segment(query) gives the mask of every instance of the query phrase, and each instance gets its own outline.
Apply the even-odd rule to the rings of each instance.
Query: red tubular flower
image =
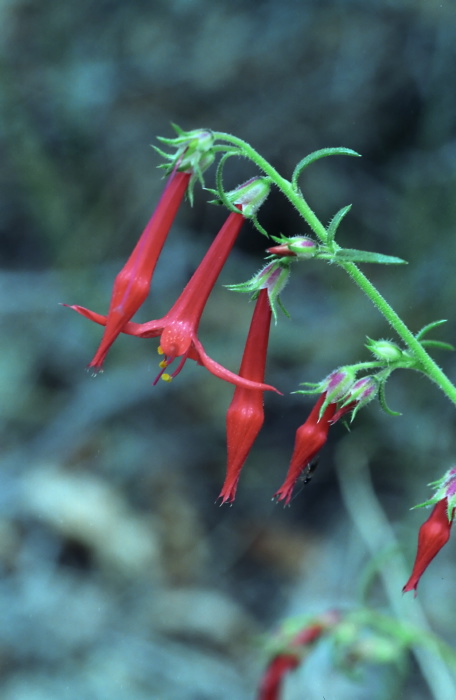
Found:
[[[257,700],[280,700],[280,692],[284,680],[287,673],[295,669],[302,661],[311,648],[324,634],[338,623],[340,619],[340,615],[336,611],[331,611],[320,618],[320,621],[310,625],[299,632],[290,642],[282,653],[276,654],[269,663],[262,677],[257,698]]]
[[[159,353],[165,357],[159,365],[162,369],[154,383],[161,377],[166,381],[171,381],[181,370],[187,359],[193,359],[205,367],[214,375],[226,381],[245,388],[277,391],[274,387],[239,376],[220,365],[208,356],[197,336],[198,327],[207,300],[235,242],[245,219],[242,213],[232,212],[212,243],[202,261],[180,296],[167,314],[160,319],[141,324],[130,322],[126,323],[122,329],[123,333],[145,338],[160,337]],[[93,321],[102,325],[106,325],[106,317],[79,306],[71,306],[74,310]],[[164,371],[177,357],[181,358],[178,366],[172,374],[168,374]]]
[[[280,700],[280,693],[282,685],[286,675],[289,671],[293,670],[299,665],[300,661],[299,655],[295,654],[281,654],[272,659],[263,675],[259,689],[258,700]]]
[[[330,426],[337,407],[337,403],[329,403],[320,419],[319,414],[325,400],[326,393],[322,393],[306,421],[296,432],[294,449],[287,475],[284,483],[273,497],[278,500],[285,500],[285,505],[288,505],[291,499],[293,489],[299,476],[303,470],[314,458],[326,442]]]
[[[192,176],[192,172],[179,172],[175,170],[172,174],[153,214],[126,263],[115,279],[109,308],[105,324],[105,330],[97,352],[88,366],[97,371],[101,369],[107,353],[109,349],[127,323],[141,306],[149,294],[151,280],[158,259],[169,231]]]
[[[241,470],[264,421],[263,396],[262,392],[237,385],[226,416],[228,461],[227,472],[224,484],[219,496],[222,500],[221,504],[234,501],[238,482]],[[266,288],[260,291],[252,318],[239,373],[240,376],[255,382],[264,382],[264,377],[267,351],[272,312]]]
[[[418,538],[418,545],[416,557],[411,576],[403,588],[403,592],[414,590],[416,598],[417,592],[417,587],[421,577],[430,563],[449,539],[454,516],[454,509],[452,510],[450,518],[448,512],[448,500],[446,497],[436,503],[429,518],[420,526]]]

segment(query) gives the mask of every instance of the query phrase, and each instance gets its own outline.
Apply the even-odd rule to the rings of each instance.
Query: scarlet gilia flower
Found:
[[[291,653],[278,655],[272,659],[262,677],[258,695],[258,700],[280,700],[281,694],[281,689],[287,673],[298,667],[300,663],[300,658],[299,654],[292,654]]]
[[[337,403],[329,403],[324,411],[323,415],[320,418],[320,411],[325,401],[326,395],[324,392],[318,400],[304,424],[296,432],[294,449],[286,478],[281,488],[274,494],[274,498],[278,501],[282,500],[286,501],[284,505],[289,505],[294,487],[300,475],[303,471],[312,461],[322,448],[326,442],[333,417],[337,409]]]
[[[234,501],[238,482],[241,470],[264,421],[263,395],[261,391],[240,386],[236,386],[233,398],[227,413],[226,425],[227,429],[227,447],[228,457],[226,478],[219,496],[222,504]],[[240,377],[246,378],[255,382],[264,382],[264,377],[268,342],[272,313],[268,295],[268,291],[265,287],[258,295],[246,343],[239,373]]]
[[[374,377],[366,377],[352,384],[353,376],[349,367],[337,370],[331,374],[318,386],[324,386],[325,390],[321,395],[304,424],[296,432],[294,449],[285,482],[273,497],[278,501],[284,500],[286,506],[290,503],[294,487],[301,473],[308,467],[325,444],[327,439],[330,427],[344,415],[351,411],[356,412],[359,407],[374,398],[374,389],[378,392],[378,384]]]
[[[433,483],[436,490],[435,496],[423,505],[435,504],[429,517],[422,525],[419,531],[417,552],[411,576],[403,588],[403,592],[414,590],[416,597],[418,582],[430,563],[449,539],[454,518],[456,502],[456,468],[451,468],[443,478]]]
[[[340,615],[335,611],[331,611],[317,619],[314,624],[310,624],[293,637],[283,651],[275,655],[269,663],[261,679],[257,700],[280,700],[280,692],[287,673],[297,668],[323,634],[334,627],[340,620]]]
[[[206,367],[214,375],[226,381],[246,388],[278,391],[271,386],[241,377],[220,365],[208,356],[197,336],[199,323],[208,298],[235,242],[245,219],[244,213],[230,212],[225,223],[217,235],[197,269],[170,311],[163,318],[141,324],[130,322],[126,323],[122,329],[123,333],[143,338],[161,337],[158,352],[164,357],[160,364],[161,370],[154,383],[160,378],[169,382],[181,371],[187,359],[191,359]],[[257,178],[239,189],[244,199],[247,197],[245,191],[248,187],[253,197],[258,198],[258,191],[262,190],[265,199],[269,190],[269,185],[263,178]],[[93,321],[102,325],[106,325],[106,317],[79,306],[71,306],[74,310]],[[170,374],[166,371],[176,358],[180,358],[177,368]],[[234,205],[244,212],[244,207],[249,207],[249,214],[252,210],[251,203],[239,204],[234,200]],[[258,206],[262,203],[258,200]]]
[[[88,366],[95,371],[101,370],[105,358],[110,347],[128,322],[148,297],[152,277],[160,254],[181,202],[189,185],[191,189],[194,178],[201,178],[203,170],[209,166],[214,157],[211,151],[213,140],[212,135],[205,131],[194,131],[180,138],[177,153],[169,157],[173,162],[172,172],[161,198],[153,214],[126,263],[115,279],[103,336],[97,352]]]

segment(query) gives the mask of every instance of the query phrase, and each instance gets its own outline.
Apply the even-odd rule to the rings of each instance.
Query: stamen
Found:
[[[159,345],[157,349],[157,353],[161,355],[165,354],[164,353],[164,352],[163,348]]]
[[[165,359],[164,359],[159,363],[160,371],[153,382],[153,387],[157,384],[159,380],[165,376],[171,376],[169,375],[165,375],[165,369],[174,361],[175,357],[170,357],[165,355]],[[160,345],[158,349],[159,354],[164,354],[163,350]],[[165,379],[166,382],[171,380]]]
[[[182,369],[186,361],[187,357],[187,355],[184,355],[181,360],[178,366],[171,376],[173,378],[177,376],[180,372]]]
[[[154,387],[158,382],[161,379],[169,383],[174,378],[179,374],[183,367],[187,358],[186,354],[182,357],[175,371],[170,374],[166,373],[165,369],[174,361],[175,357],[170,357],[165,355],[165,359],[164,359],[159,363],[160,371],[153,383]],[[160,345],[158,349],[160,354],[164,354],[164,352]]]

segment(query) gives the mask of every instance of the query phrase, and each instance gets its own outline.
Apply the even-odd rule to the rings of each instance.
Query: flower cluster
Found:
[[[186,152],[180,143],[181,156],[176,167],[172,172],[162,197],[150,221],[125,265],[116,278],[107,315],[102,315],[78,305],[70,306],[76,312],[105,327],[104,333],[99,347],[88,368],[101,369],[109,349],[121,332],[143,338],[161,337],[158,351],[161,356],[160,371],[154,383],[160,378],[168,382],[178,375],[187,359],[193,359],[221,379],[247,389],[275,390],[272,386],[237,375],[219,364],[207,355],[198,337],[198,328],[207,300],[234,245],[246,218],[254,215],[268,195],[269,187],[266,178],[255,178],[228,194],[237,211],[231,212],[200,264],[181,294],[167,314],[160,319],[138,324],[130,320],[147,298],[154,270],[179,205],[196,170],[198,162],[201,171],[201,160],[208,163],[207,142],[207,132],[201,132],[202,143],[201,159],[197,161],[197,136],[194,132],[190,139],[191,157],[188,161],[185,156]],[[179,363],[172,373],[168,372],[169,366],[179,357]]]
[[[366,346],[373,356],[373,360],[337,368],[322,381],[295,393],[319,395],[307,418],[296,431],[294,447],[285,480],[273,498],[289,506],[298,480],[308,481],[318,455],[326,443],[331,426],[350,413],[352,421],[359,409],[376,397],[387,413],[394,414],[386,405],[384,390],[386,381],[395,369],[412,369],[428,375],[456,402],[456,390],[426,352],[426,347],[452,349],[449,344],[423,338],[428,332],[444,321],[431,322],[415,335],[408,331],[403,322],[353,263],[403,264],[401,259],[373,252],[342,248],[335,240],[336,231],[351,207],[342,208],[325,228],[305,202],[297,183],[300,174],[311,162],[327,155],[358,155],[348,149],[324,149],[311,154],[298,163],[290,181],[286,181],[249,146],[237,138],[203,129],[185,132],[176,127],[177,138],[160,140],[174,149],[171,154],[158,150],[165,160],[164,168],[168,179],[160,200],[126,263],[115,278],[107,314],[101,314],[78,305],[71,306],[77,313],[104,327],[100,344],[89,364],[94,373],[102,370],[109,350],[121,333],[143,338],[158,338],[159,368],[154,384],[161,379],[168,383],[180,374],[187,360],[193,360],[218,378],[234,385],[234,393],[226,415],[227,455],[226,477],[219,495],[221,504],[234,502],[242,468],[264,422],[263,392],[279,390],[264,381],[271,322],[278,320],[278,308],[284,311],[280,296],[289,279],[292,266],[306,260],[320,260],[336,263],[346,270],[373,301],[405,343],[403,348],[390,340],[369,340]],[[255,305],[238,373],[221,365],[208,355],[198,335],[200,322],[208,299],[235,244],[245,221],[250,219],[259,231],[267,234],[257,220],[257,212],[267,197],[272,184],[277,185],[310,226],[316,240],[306,235],[272,237],[275,244],[267,249],[268,256],[262,268],[247,282],[227,286],[233,291],[250,293]],[[216,200],[228,209],[227,218],[188,283],[165,315],[144,323],[136,323],[132,319],[149,294],[156,265],[179,208],[186,195],[192,203],[195,182],[204,186],[204,172],[222,152],[216,175]],[[436,494],[426,505],[434,505],[430,516],[420,529],[417,555],[411,576],[403,590],[416,592],[420,578],[430,562],[449,539],[456,506],[456,466],[435,484]],[[256,177],[228,192],[223,187],[223,168],[228,158],[235,155],[250,157],[265,175]],[[293,656],[278,658],[271,674],[280,676],[295,663]]]
[[[226,420],[227,446],[227,473],[219,497],[222,504],[234,502],[241,470],[264,422],[263,391],[278,390],[265,382],[265,371],[271,320],[277,321],[277,308],[281,306],[280,295],[289,278],[291,265],[294,260],[311,258],[318,252],[316,243],[306,236],[275,239],[277,245],[267,250],[271,259],[249,282],[227,286],[234,291],[252,293],[255,306],[238,375],[208,356],[198,336],[198,328],[206,303],[246,219],[256,220],[256,214],[268,195],[271,186],[267,177],[256,177],[229,192],[220,191],[220,199],[230,210],[227,218],[193,275],[176,301],[163,317],[143,323],[131,321],[134,315],[148,297],[155,267],[180,205],[187,193],[191,199],[195,181],[202,181],[204,172],[215,158],[213,134],[206,130],[186,132],[179,131],[176,139],[161,139],[176,149],[172,155],[159,151],[169,162],[164,165],[169,178],[161,199],[126,263],[116,277],[107,314],[103,315],[78,305],[70,306],[78,313],[105,328],[101,342],[89,366],[94,372],[101,370],[110,347],[121,333],[143,338],[158,338],[159,368],[154,384],[160,379],[170,383],[180,372],[188,360],[194,360],[218,378],[233,384],[235,389]],[[275,495],[276,500],[289,504],[296,481],[325,444],[330,426],[349,411],[355,412],[376,394],[377,384],[372,376],[356,381],[356,372],[346,367],[332,373],[327,379],[315,386],[320,396],[308,418],[296,433],[295,447],[285,482]]]

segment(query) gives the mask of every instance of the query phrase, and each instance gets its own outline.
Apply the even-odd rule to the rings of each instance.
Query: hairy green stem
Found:
[[[335,263],[344,270],[373,303],[409,349],[420,364],[421,371],[437,384],[446,396],[456,405],[456,388],[446,375],[426,351],[421,343],[408,328],[399,316],[370,281],[359,269],[356,264],[348,262],[339,262]],[[232,135],[221,132],[214,132],[215,139],[233,144],[261,170],[269,177],[306,221],[321,242],[327,243],[327,230],[309,206],[299,190],[294,188],[291,182],[282,177],[275,168],[247,143],[241,139]]]

